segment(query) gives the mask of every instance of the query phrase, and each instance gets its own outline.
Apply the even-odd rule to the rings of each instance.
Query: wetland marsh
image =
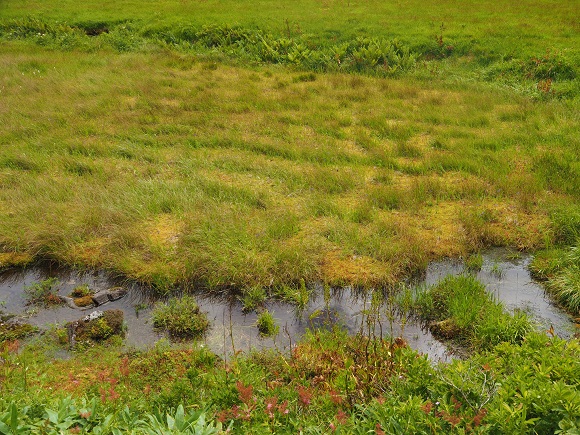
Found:
[[[575,323],[580,315],[580,97],[580,33],[577,1],[492,2],[412,1],[407,3],[299,0],[293,3],[212,1],[100,2],[61,1],[58,8],[45,0],[4,0],[0,8],[0,310],[30,324],[15,330],[2,313],[0,349],[0,433],[349,433],[484,433],[575,434],[580,428],[580,350]],[[197,302],[170,306],[177,321],[200,315],[199,328],[211,325],[202,338],[173,344],[153,323],[156,307],[191,293]],[[110,309],[116,314],[94,314],[84,327],[93,339],[70,348],[65,326],[93,312]],[[102,300],[102,307],[41,306],[73,293],[86,304]]]

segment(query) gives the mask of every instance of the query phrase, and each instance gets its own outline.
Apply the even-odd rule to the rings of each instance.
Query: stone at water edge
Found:
[[[107,291],[108,299],[111,301],[115,301],[122,298],[123,297],[128,293],[127,289],[126,289],[122,287],[116,287],[112,288]]]
[[[83,318],[83,321],[88,322],[92,320],[95,320],[103,316],[103,311],[97,311],[99,310],[95,311],[94,311],[88,315]]]
[[[99,306],[108,302],[109,302],[109,293],[106,291],[100,291],[102,292],[95,293],[92,297],[92,299],[96,306]]]
[[[77,309],[78,308],[79,308],[74,302],[73,298],[61,295],[59,295],[59,298],[71,308]]]

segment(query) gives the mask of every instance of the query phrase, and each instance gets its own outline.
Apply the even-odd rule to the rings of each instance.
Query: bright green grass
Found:
[[[506,313],[503,304],[495,300],[486,290],[484,285],[471,275],[463,275],[454,277],[448,277],[437,284],[423,291],[417,295],[414,308],[420,318],[428,324],[430,329],[436,336],[461,342],[465,345],[480,349],[490,348],[502,342],[520,343],[532,328],[531,320],[522,312],[517,312],[513,314]]]
[[[578,247],[578,240],[575,245],[566,249],[551,249],[542,251],[537,254],[530,265],[530,269],[536,278],[546,282],[546,287],[548,291],[556,300],[560,304],[577,318],[580,313],[580,251]]]
[[[0,17],[11,18],[34,16],[71,23],[91,21],[115,22],[125,20],[135,20],[151,26],[173,26],[177,24],[239,24],[243,26],[266,28],[273,32],[290,34],[303,33],[315,34],[321,41],[334,40],[349,40],[354,36],[367,35],[401,38],[413,44],[426,44],[442,33],[440,27],[444,24],[443,36],[452,44],[465,45],[503,55],[525,52],[528,56],[544,54],[546,50],[577,50],[578,27],[578,1],[548,0],[498,3],[490,0],[462,2],[455,0],[428,2],[417,0],[408,1],[403,4],[383,1],[331,1],[299,0],[294,2],[213,0],[201,2],[170,0],[137,2],[129,0],[106,2],[90,0],[83,2],[68,0],[59,2],[58,7],[46,0],[5,0],[0,7]]]
[[[92,51],[108,45],[119,51],[149,50],[154,46],[160,45],[187,52],[219,54],[241,64],[269,62],[282,63],[317,71],[361,71],[381,75],[410,70],[418,58],[420,67],[412,72],[425,80],[485,81],[512,88],[529,95],[573,99],[580,93],[580,35],[577,22],[573,19],[579,7],[572,2],[545,1],[520,3],[472,2],[468,5],[455,2],[413,2],[404,6],[388,2],[324,2],[302,1],[283,5],[276,2],[214,2],[192,3],[167,1],[141,4],[125,2],[108,6],[102,4],[67,2],[57,9],[46,2],[7,2],[0,15],[0,36],[10,39],[26,37],[41,45],[54,46],[67,50],[81,48]],[[381,58],[377,63],[373,55],[363,50],[352,57],[352,50],[370,38],[383,46],[392,41],[411,52],[411,61],[398,68],[399,60]],[[271,49],[278,53],[272,60]],[[231,29],[236,35],[232,44]],[[349,52],[345,59],[345,46]]]

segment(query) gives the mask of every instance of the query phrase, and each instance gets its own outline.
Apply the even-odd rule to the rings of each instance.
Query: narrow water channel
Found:
[[[324,301],[322,285],[314,290],[308,305],[299,313],[293,305],[275,301],[268,303],[267,308],[274,316],[280,328],[279,334],[274,338],[260,338],[256,325],[256,313],[243,314],[241,303],[234,299],[219,299],[196,295],[201,310],[207,313],[212,326],[203,343],[219,355],[226,357],[233,352],[254,349],[275,348],[286,352],[310,328],[339,324],[353,334],[367,328],[367,318],[365,313],[370,304],[370,295],[365,295],[350,288],[333,289],[328,300]],[[574,324],[571,318],[552,304],[540,286],[532,280],[527,268],[530,258],[526,256],[512,258],[506,250],[493,250],[484,255],[483,267],[477,276],[492,294],[504,303],[507,309],[524,309],[538,324],[538,329],[553,327],[556,334],[567,339],[574,333]],[[60,295],[69,295],[73,288],[81,284],[86,284],[94,291],[106,290],[121,284],[104,272],[88,273],[58,269],[34,268],[29,270],[6,272],[0,276],[0,311],[17,315],[25,321],[43,329],[77,320],[96,309],[80,310],[65,305],[48,309],[26,306],[25,287],[50,277],[59,278]],[[123,311],[127,329],[125,342],[128,347],[145,348],[152,346],[165,336],[153,328],[151,320],[152,304],[145,289],[132,285],[126,297],[108,303],[97,309],[119,309]],[[390,322],[384,314],[379,322],[374,323],[374,334],[401,336],[415,349],[426,354],[434,361],[451,359],[445,345],[433,338],[429,331],[412,322],[404,324],[399,317]],[[464,265],[457,261],[441,261],[430,264],[423,279],[415,284],[421,286],[434,284],[446,276],[464,273]]]

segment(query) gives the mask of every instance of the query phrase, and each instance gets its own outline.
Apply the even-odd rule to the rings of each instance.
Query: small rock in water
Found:
[[[109,301],[114,301],[120,299],[126,295],[127,294],[127,290],[125,288],[121,287],[116,287],[112,288],[107,291]]]
[[[109,302],[109,298],[108,293],[107,291],[103,291],[97,293],[92,296],[92,299],[96,306],[102,305],[103,304]]]
[[[87,322],[98,319],[99,318],[103,316],[103,311],[97,311],[99,310],[95,311],[94,311],[88,315],[83,318],[84,321]]]
[[[59,295],[59,298],[64,302],[71,308],[78,308],[78,306],[77,306],[72,298],[65,296]]]

